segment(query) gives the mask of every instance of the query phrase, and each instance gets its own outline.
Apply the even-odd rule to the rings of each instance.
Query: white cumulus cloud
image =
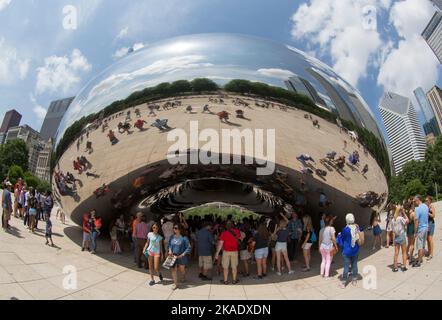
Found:
[[[25,79],[28,73],[30,61],[31,60],[27,59],[21,58],[17,52],[17,49],[7,44],[4,38],[0,38],[0,84],[5,85],[10,85],[16,82],[18,79],[23,80]]]
[[[421,37],[421,33],[433,15],[435,10],[430,1],[412,0],[306,0],[292,16],[292,35],[294,39],[306,41],[309,48],[318,48],[315,53],[318,57],[331,56],[333,69],[351,84],[357,86],[359,81],[367,76],[370,66],[375,70],[374,78],[383,89],[412,97],[414,89],[419,86],[429,89],[438,80],[438,62],[432,51]],[[376,19],[371,21],[377,22],[376,28],[367,28],[366,10],[371,6],[376,9]],[[390,32],[380,33],[384,28],[380,25],[384,16],[389,17]]]
[[[145,44],[141,43],[135,43],[133,46],[129,47],[123,47],[117,50],[116,51],[113,55],[114,60],[115,59],[118,59],[123,57],[127,55],[131,52],[137,51],[145,47]]]
[[[296,40],[304,40],[313,45],[318,45],[320,49],[320,54],[330,54],[334,70],[353,85],[357,85],[360,79],[366,77],[369,64],[373,63],[377,53],[383,44],[379,33],[376,28],[371,28],[366,14],[368,6],[384,9],[390,6],[390,0],[310,0],[306,3],[302,4],[291,18],[293,24],[292,35]]]
[[[439,63],[435,55],[421,36],[422,32],[434,13],[434,8],[429,1],[413,0],[405,0],[393,4],[390,14],[390,22],[396,29],[398,34],[401,38],[396,46],[392,47],[381,65],[377,82],[387,90],[410,97],[412,97],[413,90],[420,86],[427,90],[435,84],[438,78],[438,69]]]
[[[129,29],[130,28],[126,27],[122,29],[117,36],[117,39],[121,39],[125,38],[128,34],[129,33]]]
[[[266,69],[260,69],[259,68],[258,73],[265,76],[279,79],[286,80],[290,77],[294,76],[294,73],[288,70],[276,68],[270,68]]]
[[[65,94],[81,81],[80,75],[90,70],[91,66],[86,58],[82,54],[80,50],[74,49],[70,56],[51,56],[46,58],[44,66],[37,68],[37,82],[35,91],[38,95],[46,92],[54,93],[55,92],[61,91]]]
[[[33,107],[33,111],[39,123],[41,123],[43,122],[45,118],[47,113],[47,109],[46,109],[40,105],[38,103],[33,95],[31,93],[30,98],[30,99],[34,106]]]
[[[0,11],[6,8],[11,2],[11,0],[0,0]]]

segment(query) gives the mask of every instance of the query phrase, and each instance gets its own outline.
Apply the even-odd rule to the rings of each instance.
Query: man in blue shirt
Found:
[[[289,250],[288,254],[289,258],[290,261],[294,261],[296,258],[296,252],[298,247],[299,239],[302,234],[303,224],[302,226],[302,221],[298,218],[298,214],[296,212],[292,212],[292,219],[289,221],[288,226],[289,233],[290,237]]]
[[[199,259],[199,265],[200,271],[199,278],[205,281],[209,281],[212,280],[210,275],[212,268],[213,264],[212,255],[213,257],[214,242],[213,235],[211,230],[213,226],[209,222],[205,222],[202,227],[197,233],[197,247]]]
[[[422,198],[419,194],[413,199],[416,207],[415,212],[415,230],[416,246],[416,250],[418,250],[418,260],[411,266],[416,267],[420,267],[421,263],[422,263],[425,249],[425,243],[427,238],[429,222],[429,209],[427,205],[422,202]]]
[[[4,185],[4,187],[2,195],[2,207],[3,211],[2,218],[2,227],[5,232],[10,228],[9,223],[10,217],[12,210],[11,188],[11,183],[7,181]]]

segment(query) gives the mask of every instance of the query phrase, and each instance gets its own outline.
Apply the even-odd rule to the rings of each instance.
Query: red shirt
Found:
[[[230,231],[225,231],[221,234],[220,239],[220,240],[224,242],[223,245],[223,250],[226,251],[235,252],[233,251],[238,251],[238,240],[239,240],[241,236],[239,230],[235,229],[230,230],[236,235],[236,239]]]

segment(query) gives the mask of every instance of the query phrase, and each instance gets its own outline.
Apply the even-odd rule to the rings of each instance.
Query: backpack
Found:
[[[314,231],[311,231],[310,242],[311,240],[312,244],[317,242],[318,240],[316,235]]]

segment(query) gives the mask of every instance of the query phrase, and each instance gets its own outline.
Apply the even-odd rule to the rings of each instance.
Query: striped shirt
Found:
[[[148,233],[148,225],[144,222],[140,222],[136,224],[136,226],[134,234],[135,238],[140,239],[147,239]]]

